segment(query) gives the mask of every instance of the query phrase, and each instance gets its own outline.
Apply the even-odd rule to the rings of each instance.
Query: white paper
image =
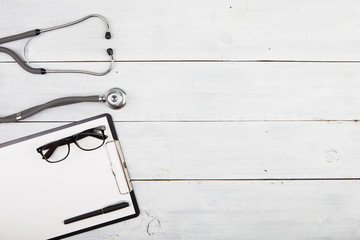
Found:
[[[0,190],[1,194],[0,201],[0,239],[14,240],[25,239],[47,239],[133,214],[135,211],[129,194],[124,195],[120,194],[112,171],[105,145],[93,151],[83,151],[74,144],[70,145],[70,154],[64,161],[57,163],[47,163],[36,150],[40,146],[75,134],[82,131],[103,125],[106,127],[105,133],[108,137],[105,142],[113,140],[107,118],[103,117],[98,119],[8,146],[0,148]],[[117,203],[126,200],[131,206],[119,210],[65,225],[64,220]],[[116,174],[125,182],[123,172],[117,170]]]

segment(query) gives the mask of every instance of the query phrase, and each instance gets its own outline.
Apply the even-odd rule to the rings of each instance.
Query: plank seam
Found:
[[[267,178],[261,179],[263,178],[257,179],[235,179],[231,178],[227,179],[210,179],[196,178],[190,178],[188,179],[131,179],[132,182],[177,182],[198,181],[202,181],[206,182],[213,181],[229,181],[250,182],[257,182],[262,181],[266,182],[279,181],[360,181],[360,178]]]
[[[164,60],[158,59],[160,60],[115,60],[114,63],[356,63],[356,64],[360,63],[360,60],[218,60],[214,59],[206,60],[197,59],[189,60]],[[55,60],[47,61],[30,61],[30,63],[106,63],[111,62],[106,60]],[[17,63],[14,61],[0,61],[0,63]]]
[[[115,123],[240,123],[273,122],[286,123],[309,122],[340,122],[338,123],[345,122],[353,122],[358,123],[360,120],[356,119],[348,120],[344,119],[346,120],[145,120],[129,120],[114,120]],[[76,120],[72,121],[44,120],[46,121],[23,120],[25,121],[16,122],[14,122],[18,124],[25,123],[45,123],[43,124],[50,123],[69,123],[76,122]]]

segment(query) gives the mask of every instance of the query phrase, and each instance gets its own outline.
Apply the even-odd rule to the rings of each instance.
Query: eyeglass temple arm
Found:
[[[105,138],[106,140],[107,136],[106,135],[95,133],[90,133],[84,132],[86,133],[82,133],[82,134],[77,136],[77,140],[80,140],[87,137],[92,137],[103,140]]]
[[[46,109],[51,108],[57,107],[65,105],[83,102],[103,102],[102,98],[97,95],[93,95],[95,96],[75,97],[68,97],[56,99],[46,103],[32,107],[21,112],[14,114],[1,118],[0,119],[0,123],[7,123],[16,122],[29,117]]]
[[[49,159],[55,151],[59,146],[67,145],[72,142],[69,141],[64,139],[61,139],[61,140],[48,144],[38,149],[38,152],[42,154],[43,156],[43,158]],[[48,147],[44,148],[49,150],[44,154],[42,153],[42,149],[46,146]]]
[[[55,146],[51,148],[49,148],[49,149],[44,155],[43,157],[48,159],[49,158],[50,158],[57,148],[59,146]]]

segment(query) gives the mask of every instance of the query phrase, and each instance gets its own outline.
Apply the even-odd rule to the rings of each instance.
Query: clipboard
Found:
[[[123,154],[111,116],[107,113],[94,117],[4,143],[0,145],[0,227],[0,239],[47,239],[52,240],[61,239],[98,228],[137,217],[140,213]],[[58,163],[49,163],[43,159],[36,149],[44,144],[74,135],[88,129],[95,128],[99,126],[105,126],[104,133],[107,137],[103,145],[98,149],[91,151],[83,151],[74,144],[70,144],[71,151],[66,159]],[[68,224],[64,224],[64,220],[76,216],[106,207],[117,202],[129,202],[129,207],[85,219]]]

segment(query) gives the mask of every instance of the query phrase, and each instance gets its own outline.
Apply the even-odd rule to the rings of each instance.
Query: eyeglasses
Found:
[[[105,126],[100,126],[95,128],[89,129],[71,136],[52,142],[38,148],[37,147],[37,152],[41,154],[43,159],[50,163],[56,163],[62,161],[67,158],[70,152],[70,144],[73,143],[81,149],[85,151],[90,151],[95,150],[101,147],[104,143],[107,137],[109,137],[104,134],[105,128],[106,130]]]

